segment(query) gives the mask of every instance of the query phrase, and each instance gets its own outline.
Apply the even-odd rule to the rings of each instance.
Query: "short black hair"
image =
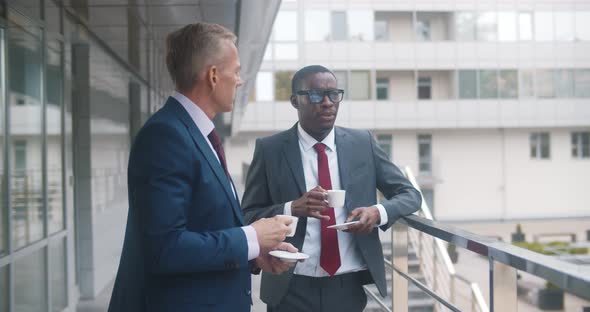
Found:
[[[292,79],[291,83],[292,91],[292,95],[295,95],[301,86],[301,82],[307,77],[312,74],[321,73],[330,73],[337,80],[335,75],[332,71],[325,67],[320,65],[310,65],[302,68],[295,73]]]

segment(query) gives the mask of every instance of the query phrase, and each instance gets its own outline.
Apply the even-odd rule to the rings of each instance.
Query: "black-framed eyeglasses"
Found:
[[[336,103],[341,102],[343,98],[344,90],[340,89],[324,90],[320,90],[312,89],[310,90],[301,90],[296,92],[297,95],[307,95],[310,103],[314,104],[318,104],[323,102],[325,96],[327,96],[332,102]]]

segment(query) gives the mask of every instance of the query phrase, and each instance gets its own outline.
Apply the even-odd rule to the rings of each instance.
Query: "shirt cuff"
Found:
[[[245,227],[241,227],[241,228],[244,232],[247,239],[248,249],[248,261],[249,261],[258,257],[260,253],[260,247],[257,238],[257,234],[255,229],[251,226],[243,226]]]
[[[388,216],[386,211],[383,205],[379,204],[375,205],[378,209],[380,216],[380,222],[379,226],[382,226],[388,223]]]
[[[292,205],[292,201],[285,203],[284,208],[284,214],[290,216],[292,216],[291,205]]]

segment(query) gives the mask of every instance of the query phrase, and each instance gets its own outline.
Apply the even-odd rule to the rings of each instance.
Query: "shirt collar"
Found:
[[[214,124],[200,107],[193,102],[187,97],[178,91],[174,91],[172,97],[174,98],[180,103],[190,116],[193,121],[204,137],[208,137],[208,136],[215,128]]]
[[[298,136],[303,148],[305,152],[308,152],[318,141],[310,135],[302,128],[300,123],[298,123]],[[335,152],[335,142],[334,127],[328,134],[321,142],[321,143],[325,144],[328,149]]]

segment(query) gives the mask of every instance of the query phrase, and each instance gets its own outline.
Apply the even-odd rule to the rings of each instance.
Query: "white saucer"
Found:
[[[298,252],[296,253],[280,250],[273,250],[275,251],[270,251],[269,254],[282,260],[282,261],[289,262],[295,262],[299,260],[309,259],[309,255],[302,253]]]
[[[358,221],[354,221],[338,224],[336,224],[331,226],[327,226],[326,228],[331,229],[342,230],[346,230],[351,225],[358,223],[360,221],[356,220]]]

